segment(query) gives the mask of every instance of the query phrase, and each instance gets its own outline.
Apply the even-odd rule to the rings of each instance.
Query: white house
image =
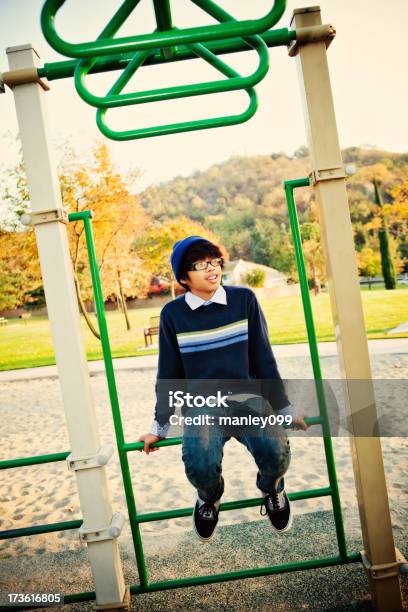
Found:
[[[248,272],[259,269],[265,271],[265,281],[262,288],[256,288],[255,291],[259,296],[270,297],[277,297],[291,295],[300,295],[300,284],[287,284],[287,277],[282,272],[267,266],[253,262],[238,259],[225,262],[223,273],[223,283],[227,285],[235,285],[246,286],[245,277]]]

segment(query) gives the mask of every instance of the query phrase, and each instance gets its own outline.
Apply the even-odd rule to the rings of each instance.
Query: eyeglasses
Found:
[[[223,258],[215,258],[209,261],[204,261],[204,260],[196,262],[192,264],[190,270],[198,271],[202,271],[207,269],[209,264],[213,267],[215,267],[222,266],[223,262]]]

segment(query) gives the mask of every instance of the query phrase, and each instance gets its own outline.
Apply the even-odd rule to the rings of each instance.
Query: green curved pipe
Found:
[[[306,327],[319,410],[322,419],[323,441],[328,475],[330,484],[333,510],[339,553],[342,559],[347,559],[347,546],[337,475],[328,414],[319,357],[317,338],[314,321],[313,312],[307,280],[307,275],[297,214],[297,210],[294,195],[294,189],[309,186],[310,182],[308,177],[284,181],[284,185],[292,236],[294,244]]]
[[[242,30],[242,23],[250,24],[249,31],[252,32],[255,22],[238,22],[228,13],[215,4],[212,0],[191,0],[200,8],[221,23],[216,26],[209,26],[187,30],[181,30],[171,27],[170,0],[166,0],[167,13],[161,21],[160,4],[156,1],[154,5],[158,25],[162,27],[151,35],[154,45],[144,44],[121,47],[119,43],[122,39],[113,39],[118,30],[138,4],[139,0],[125,0],[110,20],[94,43],[85,43],[74,46],[76,50],[74,57],[83,57],[77,64],[74,75],[76,89],[84,101],[97,108],[96,120],[99,129],[107,137],[114,140],[129,140],[239,124],[249,120],[257,110],[257,97],[253,88],[267,73],[269,65],[268,49],[262,38],[252,35],[243,37],[243,43],[257,51],[259,58],[259,65],[252,74],[244,77],[231,68],[202,44],[194,41],[199,40],[214,40],[214,30],[220,36],[235,37],[247,29]],[[118,131],[108,127],[106,120],[106,111],[110,108],[239,90],[244,89],[249,97],[249,104],[244,112],[237,114],[149,127]],[[122,94],[123,89],[135,73],[151,55],[157,53],[157,48],[167,47],[166,53],[172,55],[175,51],[174,42],[188,43],[188,48],[197,56],[205,60],[228,78],[226,79]],[[90,92],[86,85],[86,76],[99,61],[111,53],[131,49],[138,49],[106,96],[98,96]],[[61,52],[72,55],[71,51],[54,45],[58,37],[54,28],[55,16],[66,0],[46,0],[41,17],[44,34],[52,46]],[[268,14],[269,20],[274,14],[275,23],[285,9],[286,0],[275,0],[274,6]],[[140,42],[141,37],[130,37],[129,40]],[[256,28],[260,27],[260,20],[256,20]],[[163,35],[170,37],[163,43]],[[167,23],[168,30],[163,29]],[[82,46],[81,54],[77,53]]]
[[[252,20],[234,21],[229,23],[215,24],[178,30],[157,31],[152,33],[135,36],[121,37],[114,39],[106,39],[73,44],[61,38],[57,33],[55,27],[55,18],[57,13],[67,0],[45,0],[41,14],[41,26],[44,36],[51,47],[63,55],[76,58],[87,58],[99,55],[108,55],[126,52],[147,50],[173,46],[179,44],[187,44],[210,41],[239,36],[247,36],[266,31],[275,25],[284,13],[286,6],[286,0],[275,0],[272,8],[263,18]],[[136,7],[140,0],[125,0],[111,21],[117,30]],[[212,8],[209,0],[191,0],[198,6],[209,13]]]
[[[140,128],[122,131],[116,131],[109,127],[105,120],[107,108],[98,108],[96,116],[96,120],[99,130],[108,138],[119,141],[146,138],[166,135],[190,131],[228,126],[242,123],[250,119],[256,112],[258,105],[256,93],[253,88],[244,89],[248,94],[250,100],[247,108],[244,112],[237,115],[230,115],[219,117],[155,126],[144,128]],[[235,70],[209,51],[204,46],[200,46],[200,51],[208,62],[229,78],[239,76]],[[123,89],[131,77],[134,71],[130,64],[113,86],[107,95],[117,94]],[[133,61],[137,62],[142,61],[142,54],[138,54]]]
[[[260,37],[251,37],[244,40],[258,52],[259,62],[257,69],[250,75],[246,76],[238,75],[227,79],[187,85],[182,85],[166,88],[121,94],[113,94],[105,96],[98,96],[90,92],[86,86],[86,77],[97,61],[97,59],[79,61],[74,74],[74,81],[77,92],[84,101],[93,106],[101,108],[110,108],[150,102],[155,102],[186,97],[246,89],[252,87],[261,81],[268,72],[269,64],[269,56],[267,46]],[[125,78],[127,83],[138,69],[151,54],[148,50],[137,54],[126,67],[119,80]],[[216,57],[202,45],[197,43],[190,46],[196,55],[206,60],[219,70],[218,63],[212,58]]]
[[[183,122],[122,131],[115,131],[106,124],[105,119],[105,115],[108,109],[98,109],[96,115],[96,122],[99,129],[105,136],[113,140],[121,141],[167,135],[191,131],[229,126],[246,122],[255,114],[258,107],[258,103],[256,93],[254,89],[246,90],[250,98],[250,102],[246,110],[242,113],[235,115],[223,116],[214,118]]]

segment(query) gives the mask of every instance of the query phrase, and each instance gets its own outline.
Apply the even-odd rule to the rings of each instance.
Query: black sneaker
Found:
[[[280,492],[274,491],[274,492],[266,494],[261,504],[260,513],[263,517],[267,514],[274,529],[280,533],[287,531],[292,527],[292,516],[289,499],[284,489]]]
[[[193,515],[193,525],[196,533],[199,538],[204,541],[208,540],[213,536],[218,520],[219,510],[212,504],[204,503],[200,505],[197,499]]]

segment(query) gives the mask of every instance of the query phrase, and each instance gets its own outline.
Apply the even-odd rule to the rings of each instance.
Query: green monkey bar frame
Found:
[[[269,66],[267,46],[287,45],[296,38],[296,32],[285,29],[266,32],[270,28],[277,23],[285,10],[286,0],[275,0],[272,9],[262,19],[238,21],[211,0],[191,0],[195,5],[216,20],[218,24],[179,30],[172,23],[170,0],[153,0],[157,29],[153,34],[128,37],[113,38],[138,5],[140,0],[124,0],[116,12],[95,41],[73,44],[61,39],[55,28],[55,16],[66,0],[46,0],[41,15],[41,25],[45,38],[54,49],[67,56],[77,58],[74,62],[59,62],[46,65],[38,71],[39,77],[56,78],[73,74],[77,92],[84,101],[97,108],[96,121],[101,132],[110,139],[122,141],[152,137],[189,131],[236,125],[247,121],[255,114],[258,105],[256,93],[253,87],[266,76]],[[120,131],[114,130],[107,125],[105,117],[108,109],[139,104],[232,91],[243,90],[249,95],[249,104],[244,112],[223,116]],[[175,61],[189,57],[201,58],[226,77],[225,79],[122,94],[122,91],[138,69],[144,65],[161,61]],[[217,53],[252,49],[258,53],[259,63],[253,74],[244,77],[218,57]],[[105,96],[97,96],[89,91],[86,85],[87,73],[100,71],[103,65],[105,70],[123,68],[123,72]],[[262,37],[257,35],[258,31],[266,33]],[[263,38],[268,35],[268,44]]]
[[[275,25],[284,12],[287,0],[275,0],[272,8],[266,16],[260,19],[239,21],[211,0],[191,0],[194,4],[219,23],[200,27],[179,29],[172,24],[170,0],[153,0],[157,29],[151,34],[114,38],[117,32],[138,5],[140,0],[124,0],[95,41],[73,44],[64,40],[57,34],[54,22],[57,13],[67,0],[46,0],[41,13],[41,25],[45,37],[54,50],[77,59],[46,64],[29,75],[30,80],[37,80],[45,77],[50,80],[74,76],[74,83],[78,93],[83,100],[97,109],[96,120],[99,129],[108,138],[120,141],[147,138],[190,131],[236,125],[248,121],[256,112],[258,105],[255,87],[267,74],[269,67],[268,47],[290,45],[297,40],[310,41],[322,40],[330,41],[334,34],[333,28],[328,25],[312,28],[267,30]],[[249,97],[247,108],[240,113],[125,130],[115,130],[107,125],[106,114],[109,109],[232,91],[243,90]],[[201,58],[227,78],[205,82],[126,93],[121,93],[138,69],[146,65],[193,59]],[[256,70],[248,76],[242,76],[217,55],[251,50],[257,51],[259,61]],[[112,70],[122,70],[121,74],[105,96],[97,96],[87,89],[86,78],[88,74],[104,72]],[[2,81],[12,87],[25,81],[28,73],[18,71],[2,74]]]
[[[128,452],[139,451],[144,447],[142,442],[125,442],[115,378],[98,266],[92,232],[91,210],[69,214],[69,222],[83,221],[84,226],[99,328],[119,457],[140,583],[130,586],[130,594],[136,594],[275,574],[358,562],[362,561],[360,552],[348,553],[345,534],[331,437],[322,379],[312,310],[303,255],[294,194],[294,189],[309,186],[309,178],[285,181],[284,185],[288,207],[289,217],[299,275],[304,312],[319,408],[320,416],[305,418],[309,426],[322,425],[323,438],[329,482],[329,486],[289,494],[289,500],[294,501],[331,495],[339,554],[335,556],[209,575],[154,582],[149,583],[140,529],[141,523],[188,516],[192,514],[193,508],[185,508],[141,514],[137,512],[128,459]],[[83,520],[78,520],[16,529],[0,532],[0,540],[78,528],[82,525]],[[64,452],[32,457],[0,461],[0,469],[6,469],[66,460],[70,452]],[[261,497],[221,503],[220,510],[225,511],[257,506],[262,502]],[[67,594],[64,598],[65,604],[96,599],[95,592]],[[181,444],[181,438],[171,438],[159,442],[153,446],[164,447]]]
[[[97,41],[73,44],[64,40],[57,34],[54,23],[56,14],[67,0],[46,0],[41,15],[41,24],[44,35],[51,46],[61,54],[69,57],[84,58],[93,57],[99,55],[109,55],[122,52],[131,52],[168,47],[181,44],[202,43],[210,41],[252,35],[265,31],[273,27],[279,20],[283,14],[286,7],[286,0],[275,0],[271,10],[262,18],[253,20],[233,21],[226,23],[190,28],[179,30],[173,27],[171,17],[169,0],[154,0],[155,12],[159,31],[150,34],[112,39],[110,34]],[[112,28],[116,32],[128,16],[139,4],[140,0],[125,0],[111,20]],[[212,2],[208,0],[192,0],[193,3],[206,12],[210,12]]]

